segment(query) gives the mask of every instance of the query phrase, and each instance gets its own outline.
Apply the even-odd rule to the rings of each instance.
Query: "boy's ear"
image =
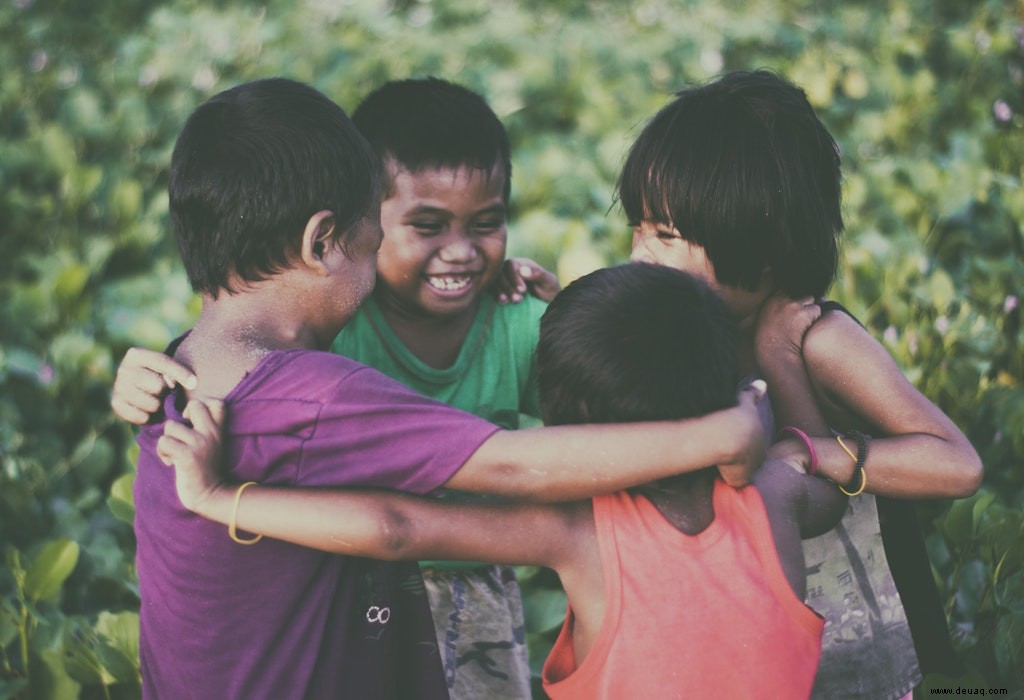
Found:
[[[321,210],[310,217],[305,226],[301,242],[300,257],[305,265],[319,272],[328,272],[324,263],[325,254],[332,242],[331,237],[334,231],[335,219],[333,212],[326,210]]]

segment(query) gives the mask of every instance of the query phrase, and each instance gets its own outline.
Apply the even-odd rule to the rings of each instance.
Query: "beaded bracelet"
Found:
[[[808,474],[813,475],[817,474],[819,467],[819,462],[817,453],[811,440],[805,432],[793,426],[784,426],[778,432],[780,435],[788,432],[798,437],[804,444],[808,450],[809,454]]]
[[[236,543],[244,545],[250,545],[254,544],[262,539],[263,535],[257,535],[254,537],[246,540],[242,539],[237,536],[237,516],[240,499],[243,491],[248,487],[256,484],[257,482],[250,481],[244,483],[239,486],[236,492],[231,516],[229,522],[228,530],[230,538]]]

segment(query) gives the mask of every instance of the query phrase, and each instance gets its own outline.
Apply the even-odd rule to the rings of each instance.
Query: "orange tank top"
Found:
[[[587,657],[577,667],[573,651],[571,606],[558,638],[543,668],[543,686],[552,699],[686,698],[701,695],[732,698],[808,698],[820,655],[823,620],[795,596],[783,573],[762,499],[754,486],[736,490],[716,480],[713,495],[715,517],[709,528],[695,536],[686,535],[670,524],[646,498],[623,492],[592,499],[605,586],[606,609],[604,622]]]

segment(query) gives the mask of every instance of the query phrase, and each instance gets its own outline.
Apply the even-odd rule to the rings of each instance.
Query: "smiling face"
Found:
[[[391,192],[381,203],[381,224],[385,235],[378,256],[376,298],[383,307],[405,315],[452,318],[475,310],[478,295],[490,284],[500,269],[505,257],[507,233],[506,226],[505,177],[497,170],[489,174],[470,168],[440,168],[411,172],[391,162],[387,167],[391,168]]]

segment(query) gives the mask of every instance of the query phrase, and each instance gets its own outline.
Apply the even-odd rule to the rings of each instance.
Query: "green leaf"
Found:
[[[115,517],[122,521],[130,524],[134,522],[135,511],[133,493],[134,473],[130,473],[121,476],[112,484],[110,494],[107,500],[107,504]]]
[[[25,578],[25,597],[33,602],[52,599],[58,595],[64,583],[75,567],[79,554],[79,544],[69,540],[56,540],[46,545],[28,568]]]
[[[552,590],[538,589],[524,594],[524,612],[525,622],[528,629],[544,632],[554,629],[561,625],[564,621],[567,609],[567,600],[564,592],[560,590]]]
[[[129,659],[133,661],[133,667],[138,668],[139,628],[139,616],[136,612],[126,611],[115,613],[104,611],[99,615],[95,628],[97,632],[111,647],[120,651]]]
[[[996,624],[995,654],[1002,676],[1009,680],[1014,680],[1019,687],[1024,687],[1024,613],[1015,612],[1001,615]]]
[[[48,649],[31,656],[30,665],[31,684],[32,690],[31,697],[35,700],[65,700],[78,697],[80,690],[80,686],[69,674],[65,666],[63,657],[60,651]]]

